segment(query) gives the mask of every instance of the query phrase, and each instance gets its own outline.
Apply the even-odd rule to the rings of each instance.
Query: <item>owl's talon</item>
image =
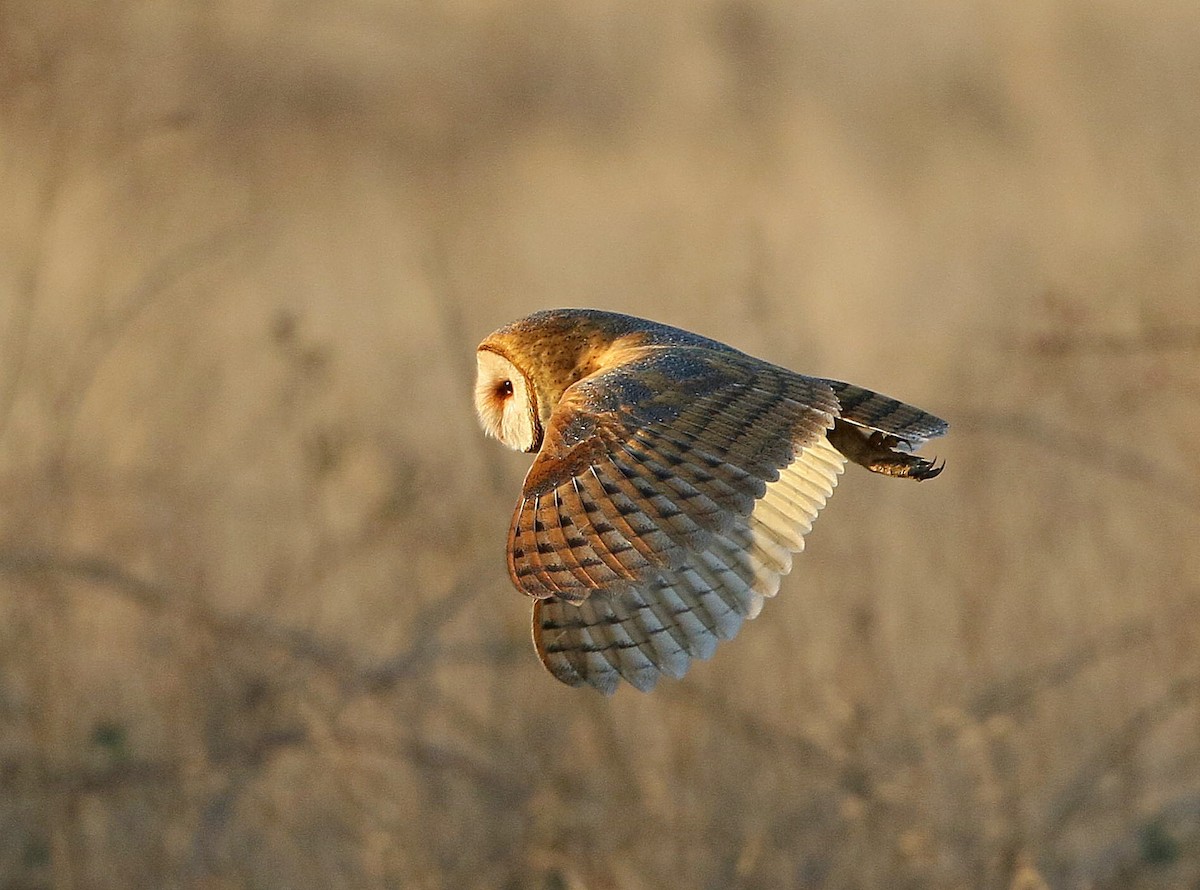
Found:
[[[936,459],[929,461],[924,461],[922,466],[916,467],[910,475],[918,481],[922,481],[933,478],[941,474],[945,467],[945,461],[943,458],[939,465]]]

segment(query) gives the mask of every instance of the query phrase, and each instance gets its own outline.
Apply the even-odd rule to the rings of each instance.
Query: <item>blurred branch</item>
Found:
[[[130,759],[97,768],[81,767],[65,769],[44,769],[40,771],[37,781],[42,790],[54,790],[72,794],[104,792],[129,786],[161,784],[178,780],[182,772],[178,763],[150,760],[134,760]],[[0,764],[0,787],[12,787],[16,782],[16,777],[22,775],[22,764],[9,762]],[[25,784],[28,780],[22,779],[21,784]]]
[[[9,329],[11,333],[4,345],[7,366],[0,382],[0,438],[7,431],[25,371],[28,357],[32,324],[48,242],[52,228],[50,221],[64,178],[61,172],[63,149],[67,133],[62,127],[52,130],[48,152],[51,160],[48,169],[54,170],[54,175],[48,176],[42,188],[33,224],[37,231],[36,247],[31,261],[21,276],[21,284],[18,295],[19,309]]]
[[[449,746],[415,739],[406,739],[397,743],[397,750],[413,763],[433,770],[448,771],[468,779],[481,789],[517,805],[531,794],[533,786],[514,774],[509,767],[480,763],[468,755]]]
[[[528,642],[524,640],[498,639],[493,641],[471,645],[454,644],[452,647],[439,643],[431,647],[428,654],[431,660],[451,663],[456,666],[485,665],[493,667],[525,662],[534,656]]]
[[[1145,818],[1139,820],[1119,839],[1085,861],[1082,866],[1073,870],[1074,885],[1090,887],[1117,886],[1122,877],[1133,873],[1133,869],[1147,861],[1147,844],[1157,838],[1159,844],[1178,836],[1182,840],[1190,835],[1194,842],[1200,839],[1200,794],[1189,793],[1166,804]],[[1151,864],[1162,864],[1161,860],[1151,860]],[[1167,828],[1174,828],[1173,832],[1167,834]]]
[[[1041,829],[1035,834],[1049,846],[1066,830],[1069,824],[1081,811],[1106,774],[1130,758],[1139,744],[1156,730],[1158,726],[1200,697],[1200,676],[1177,679],[1159,699],[1139,709],[1088,759],[1067,784],[1051,801],[1046,810]]]
[[[514,771],[509,764],[499,765],[486,762],[449,745],[412,738],[388,739],[366,734],[335,730],[333,737],[341,746],[354,751],[404,759],[421,768],[436,772],[447,772],[466,779],[483,792],[517,806],[533,792],[534,784],[518,771]]]
[[[6,367],[0,381],[0,437],[8,429],[24,372],[29,349],[29,341],[37,289],[36,272],[27,273],[26,280],[18,295],[18,306],[4,350],[7,357]]]
[[[1088,353],[1114,355],[1123,355],[1174,350],[1189,350],[1200,349],[1200,326],[1177,326],[1146,329],[1135,334],[1116,334],[1095,332],[1057,331],[1029,334],[1001,334],[999,340],[1003,348],[1047,356]]]
[[[120,308],[89,333],[88,340],[100,340],[102,358],[140,316],[162,298],[183,278],[206,265],[212,260],[228,253],[228,248],[237,243],[247,229],[245,224],[226,226],[182,245],[162,258],[144,274],[120,303]]]
[[[671,699],[703,711],[705,718],[737,733],[756,746],[786,750],[810,767],[838,775],[845,767],[845,758],[816,741],[797,732],[774,725],[738,707],[711,691],[692,684],[676,684],[671,687]]]
[[[258,614],[224,615],[203,603],[198,596],[190,595],[160,583],[143,579],[104,559],[90,556],[65,556],[42,550],[0,548],[0,574],[25,577],[49,574],[76,580],[111,589],[144,607],[159,610],[174,604],[187,607],[192,617],[217,637],[272,646],[330,673],[346,688],[359,688],[374,692],[384,691],[433,663],[442,629],[477,595],[479,589],[474,572],[468,572],[446,593],[422,609],[413,624],[412,641],[408,648],[379,665],[360,665],[347,646],[332,644],[306,631],[282,626]]]
[[[185,872],[193,879],[203,875],[215,873],[219,857],[220,845],[235,814],[236,804],[268,758],[277,749],[303,744],[309,740],[307,734],[300,730],[277,730],[262,734],[248,752],[225,777],[221,786],[208,795],[206,802],[200,808],[200,816],[192,837]]]
[[[1008,714],[1025,706],[1040,693],[1068,682],[1086,668],[1109,656],[1116,655],[1154,640],[1151,621],[1145,620],[1126,627],[1108,639],[1089,640],[1058,658],[1045,664],[1032,666],[1009,677],[989,684],[969,697],[967,712],[978,721],[1000,714]]]
[[[60,445],[61,453],[66,453],[73,438],[79,414],[96,379],[99,369],[137,319],[167,295],[173,287],[190,274],[205,267],[217,257],[228,256],[230,248],[247,229],[244,225],[231,225],[201,237],[172,251],[151,267],[120,302],[118,310],[89,331],[79,349],[81,355],[72,371],[72,383],[64,399],[63,413],[64,427]]]
[[[191,838],[189,854],[183,869],[186,876],[192,881],[217,872],[221,844],[234,813],[235,806],[255,772],[247,767],[234,771],[228,776],[222,786],[208,796],[207,800],[200,808],[199,818]]]
[[[1142,453],[1101,441],[1092,435],[1080,433],[1055,425],[1033,415],[1012,413],[1004,414],[965,414],[958,415],[957,427],[970,433],[1007,436],[1039,446],[1075,464],[1094,467],[1109,473],[1140,484],[1169,500],[1193,510],[1200,510],[1200,491],[1194,484],[1168,473]]]
[[[217,636],[268,643],[283,649],[293,656],[309,661],[335,672],[345,669],[345,655],[302,631],[281,627],[257,616],[226,617],[201,603],[197,597],[185,595],[169,586],[141,578],[106,560],[90,556],[66,556],[40,550],[0,550],[0,575],[31,576],[47,574],[85,582],[110,589],[145,607],[160,610],[173,604],[189,606],[196,621]]]
[[[146,606],[161,607],[166,603],[169,592],[166,587],[131,575],[112,563],[93,557],[65,557],[39,550],[0,550],[0,574],[23,576],[43,574],[58,574],[100,585],[116,588],[124,595]]]
[[[358,683],[372,691],[382,691],[417,672],[422,667],[431,664],[439,642],[439,636],[444,628],[461,613],[464,607],[475,599],[481,588],[476,579],[480,577],[479,565],[474,565],[460,575],[460,579],[447,593],[422,607],[410,625],[410,646],[377,666],[360,669]]]

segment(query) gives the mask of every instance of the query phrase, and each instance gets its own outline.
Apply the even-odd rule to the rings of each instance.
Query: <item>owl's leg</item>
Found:
[[[873,431],[838,420],[828,434],[829,442],[851,461],[873,472],[895,477],[910,478],[920,481],[935,477],[942,472],[944,465],[910,453],[903,449],[907,447],[902,440],[879,431]]]

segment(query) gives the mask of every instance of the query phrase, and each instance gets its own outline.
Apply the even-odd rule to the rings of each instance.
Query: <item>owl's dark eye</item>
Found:
[[[506,379],[499,383],[496,388],[496,393],[499,398],[507,398],[513,396],[513,386],[511,380]]]

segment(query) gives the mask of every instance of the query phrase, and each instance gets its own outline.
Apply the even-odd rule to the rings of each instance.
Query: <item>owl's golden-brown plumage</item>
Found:
[[[534,598],[533,630],[536,649],[545,666],[562,682],[614,692],[622,678],[641,690],[652,689],[661,674],[681,677],[693,658],[710,658],[719,639],[730,639],[777,591],[817,514],[833,490],[847,459],[882,474],[927,480],[942,469],[911,452],[946,431],[947,423],[912,406],[849,384],[797,374],[698,335],[638,318],[593,310],[549,310],[523,318],[489,335],[479,346],[476,405],[484,430],[515,449],[536,453],[509,530],[508,568],[515,587]]]

